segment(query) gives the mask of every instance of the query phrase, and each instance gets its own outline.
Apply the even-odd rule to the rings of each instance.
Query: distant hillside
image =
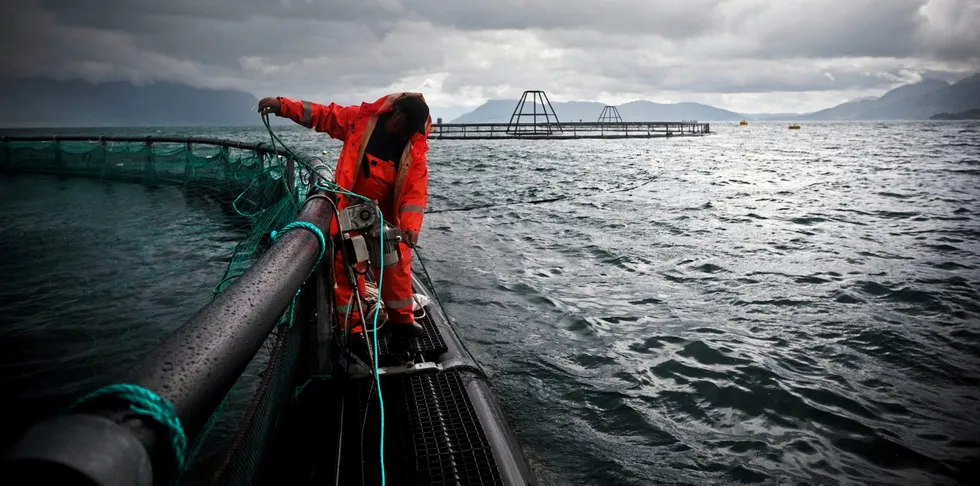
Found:
[[[785,121],[798,120],[805,116],[798,113],[780,113],[776,114],[762,113],[755,113],[753,114],[745,114],[743,119],[755,121]]]
[[[944,112],[959,112],[974,109],[980,109],[980,72],[955,83],[947,88],[924,94],[912,101],[922,114],[927,112],[929,116]]]
[[[686,103],[664,104],[647,101],[634,101],[617,106],[623,121],[673,121],[688,120],[711,121],[733,121],[743,119],[744,115],[698,103]],[[451,121],[450,123],[508,123],[517,105],[519,100],[490,100],[474,110]],[[555,112],[561,122],[597,121],[605,105],[597,102],[572,101],[574,102],[551,102]],[[543,122],[544,107],[526,102],[522,111],[523,115],[520,120],[523,123],[531,123],[535,109],[539,115],[539,122]]]
[[[808,114],[799,115],[789,118],[795,120],[803,119],[806,120],[855,120],[862,119],[862,114],[873,108],[876,103],[877,99],[863,99],[849,101],[836,106]]]
[[[670,104],[664,104],[647,101],[633,101],[617,107],[624,121],[680,121],[685,120],[710,121],[737,121],[743,119],[745,115],[699,103],[685,102]]]
[[[957,112],[980,107],[980,74],[976,74],[951,85],[945,81],[930,79],[900,87],[889,91],[879,98],[857,100],[798,117],[805,120],[924,120],[942,112]]]
[[[800,120],[925,120],[938,113],[945,112],[958,112],[980,107],[980,73],[950,85],[944,80],[928,79],[896,88],[879,97],[862,97],[814,113],[741,114],[707,105],[689,102],[666,104],[644,101],[635,101],[619,105],[618,109],[624,121],[671,121],[694,120],[702,121],[771,120],[789,121]],[[480,107],[453,120],[449,123],[508,123],[519,100],[490,100]],[[604,105],[596,102],[552,102],[554,110],[560,121],[597,121]],[[541,106],[528,103],[524,105],[522,122],[532,122],[527,115],[533,113],[536,107],[539,114],[544,112]]]
[[[177,84],[167,83],[139,86],[123,82],[93,84],[82,80],[62,81],[47,79],[0,79],[0,127],[107,127],[186,126],[231,126],[258,125],[262,123],[256,111],[257,99],[252,94],[228,90],[205,90]]]
[[[508,123],[517,105],[520,100],[501,100],[489,100],[477,108],[454,119],[449,123]],[[576,121],[580,118],[591,121],[597,119],[604,105],[597,102],[574,102],[572,103],[553,103],[554,110],[558,117],[559,121]],[[545,109],[539,104],[525,103],[522,113],[525,115],[521,117],[521,122],[531,122],[535,111],[539,114],[539,122],[545,122],[543,116]]]
[[[939,113],[929,118],[932,120],[980,120],[980,109],[973,109],[957,113]]]

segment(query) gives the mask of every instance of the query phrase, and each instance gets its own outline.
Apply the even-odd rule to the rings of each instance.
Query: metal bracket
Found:
[[[461,359],[455,358],[439,363],[427,362],[417,363],[410,365],[397,365],[384,367],[380,367],[378,371],[379,376],[388,375],[394,376],[429,371],[441,372],[454,369],[468,369],[486,378],[478,368],[468,361]],[[351,379],[364,378],[369,378],[373,374],[369,371],[365,373],[352,374]]]

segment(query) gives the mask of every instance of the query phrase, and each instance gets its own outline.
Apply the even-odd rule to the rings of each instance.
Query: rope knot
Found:
[[[130,411],[135,415],[152,421],[166,429],[178,471],[183,471],[186,465],[187,439],[178,415],[173,405],[168,401],[150,390],[137,385],[129,384],[114,384],[106,386],[87,395],[78,400],[66,409],[65,413],[73,413],[85,408],[92,409],[95,402],[103,402],[107,399],[114,399],[123,401],[128,403]]]

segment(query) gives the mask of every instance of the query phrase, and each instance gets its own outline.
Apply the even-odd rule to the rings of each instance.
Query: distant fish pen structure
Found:
[[[710,133],[710,124],[693,121],[666,122],[660,121],[624,122],[616,106],[605,106],[596,122],[560,122],[544,90],[527,90],[523,94],[513,112],[508,123],[441,123],[441,119],[431,127],[429,139],[462,140],[521,139],[526,140],[654,138],[684,136],[702,136]],[[531,111],[525,109],[530,101]]]
[[[553,108],[544,91],[538,90],[525,91],[512,114],[506,130],[507,135],[523,137],[532,136],[553,136],[555,130],[561,132],[561,125]],[[526,113],[524,109],[529,95],[531,96],[532,113]],[[521,123],[522,117],[531,118],[531,123]],[[541,124],[537,119],[540,115],[545,119]],[[539,101],[542,113],[538,114]]]
[[[621,117],[617,107],[613,106],[605,106],[600,114],[598,121],[600,123],[622,123],[623,121],[622,117]]]

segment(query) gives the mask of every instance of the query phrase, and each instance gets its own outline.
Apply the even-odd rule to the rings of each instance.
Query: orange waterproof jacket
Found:
[[[423,96],[419,93],[395,93],[379,99],[372,103],[363,103],[359,105],[343,106],[333,103],[325,105],[304,101],[296,101],[283,97],[278,97],[281,107],[280,116],[291,119],[303,126],[327,133],[333,138],[344,142],[335,170],[335,182],[346,190],[352,190],[361,172],[358,168],[366,150],[367,144],[377,122],[379,115],[392,110],[395,100],[405,96]],[[403,231],[420,232],[427,200],[428,179],[427,162],[427,138],[431,129],[431,117],[425,122],[425,134],[415,133],[411,136],[400,158],[394,186],[394,215],[385,215],[386,219],[390,220]],[[351,197],[341,197],[338,206],[342,208],[354,202]]]

